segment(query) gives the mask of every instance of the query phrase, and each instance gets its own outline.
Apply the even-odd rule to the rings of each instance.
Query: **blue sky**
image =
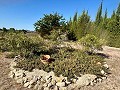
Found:
[[[80,13],[84,10],[88,10],[89,15],[90,15],[92,20],[94,20],[96,15],[96,13],[100,4],[102,0],[0,0],[0,28],[6,27],[7,28],[13,27],[13,28],[17,29],[21,29],[34,30],[34,26],[33,24],[38,20],[43,17],[43,14],[47,14],[55,12],[57,12],[64,16],[68,21],[69,19],[69,18],[73,16],[76,11],[79,13],[77,14],[82,14]],[[114,9],[115,10],[118,6],[118,5],[120,2],[120,0],[103,0],[103,10],[104,12],[107,7],[108,11],[108,16],[110,16]]]

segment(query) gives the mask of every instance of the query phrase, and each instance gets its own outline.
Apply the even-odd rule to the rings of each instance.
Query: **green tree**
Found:
[[[120,15],[120,3],[119,3],[116,13],[119,17]]]
[[[116,14],[114,10],[111,16],[111,18],[115,18]]]
[[[7,32],[8,31],[4,26],[2,30],[4,31],[2,32]]]
[[[99,25],[102,20],[102,1],[101,4],[98,10],[95,22],[97,26],[98,25]]]
[[[10,28],[9,31],[10,32],[15,32],[15,29],[14,28]]]
[[[76,12],[73,18],[73,22],[77,22],[78,17],[78,13]]]
[[[108,13],[106,8],[105,12],[104,19],[107,19],[107,15]]]
[[[50,33],[52,30],[56,30],[61,29],[64,25],[65,27],[65,18],[64,20],[62,15],[61,17],[58,13],[53,13],[55,14],[44,14],[44,17],[43,18],[39,18],[41,19],[39,20],[34,24],[35,28],[36,31],[39,32],[42,37],[44,37],[46,35],[50,35]]]
[[[88,15],[88,11],[86,11],[84,10],[80,16],[78,18],[78,26],[79,30],[78,28],[79,31],[78,32],[79,36],[77,35],[79,39],[83,36],[85,36],[87,33],[88,27],[90,24],[89,25],[90,21],[90,16]]]

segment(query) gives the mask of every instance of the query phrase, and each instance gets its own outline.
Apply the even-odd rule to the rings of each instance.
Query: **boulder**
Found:
[[[57,82],[56,85],[60,87],[65,87],[66,86],[65,82]]]
[[[76,82],[76,86],[80,87],[88,85],[94,80],[98,77],[96,75],[86,74],[78,78],[78,80]]]
[[[30,84],[31,83],[27,82],[24,84],[24,87],[28,87]]]

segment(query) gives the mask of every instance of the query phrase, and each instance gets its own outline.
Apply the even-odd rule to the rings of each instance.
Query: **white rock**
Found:
[[[55,86],[53,90],[59,90],[58,86]]]
[[[107,77],[102,77],[103,80],[107,79]]]
[[[26,77],[23,77],[23,81],[25,84],[28,80]]]
[[[49,90],[49,88],[47,87],[45,87],[44,90]]]
[[[28,87],[30,84],[31,83],[27,82],[24,84],[24,87]]]
[[[48,83],[48,87],[50,88],[53,84],[52,83]]]
[[[20,70],[15,72],[14,72],[16,77],[23,77],[25,73],[24,74],[24,70]]]
[[[96,75],[87,74],[83,75],[81,78],[80,76],[76,82],[76,86],[82,87],[83,86],[89,85],[92,81],[96,79],[98,77]]]
[[[50,83],[52,80],[52,76],[46,76],[45,79],[47,83]]]
[[[41,78],[41,82],[45,83],[47,81],[45,79]]]
[[[29,85],[28,88],[33,88],[34,86],[33,85]]]
[[[17,79],[17,81],[15,82],[22,84],[24,84],[24,80],[21,78],[22,79]]]
[[[37,82],[37,77],[34,76],[32,80],[30,82],[31,85]]]
[[[14,78],[15,76],[15,74],[12,70],[9,74],[10,78]]]
[[[60,87],[65,87],[65,82],[57,82],[56,85]]]
[[[95,84],[91,81],[90,84],[92,86]]]
[[[97,79],[98,82],[102,82],[102,79],[100,78]]]
[[[103,74],[105,74],[104,70],[101,70],[101,74],[105,75]]]
[[[108,69],[109,68],[108,64],[104,64],[103,66]]]
[[[42,84],[39,85],[37,90],[43,90],[44,89]]]

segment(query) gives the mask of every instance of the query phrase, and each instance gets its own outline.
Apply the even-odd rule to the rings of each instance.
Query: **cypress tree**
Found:
[[[116,13],[119,17],[120,15],[120,3],[119,3]]]
[[[98,10],[95,22],[97,26],[98,25],[99,25],[102,19],[102,1],[101,4]]]
[[[78,13],[76,12],[73,18],[73,22],[77,22]]]
[[[116,14],[114,10],[111,16],[111,18],[115,18]]]
[[[104,19],[107,19],[107,15],[108,13],[106,8],[105,12]]]

